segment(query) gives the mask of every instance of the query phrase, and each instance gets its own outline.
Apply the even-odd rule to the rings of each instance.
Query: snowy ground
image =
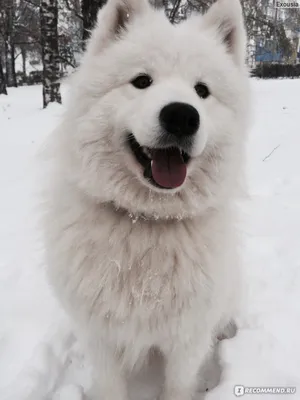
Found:
[[[227,400],[235,398],[233,391],[234,385],[255,386],[298,386],[298,393],[289,396],[277,395],[248,395],[244,398],[267,399],[300,399],[300,353],[299,338],[300,316],[300,158],[299,154],[300,140],[300,80],[284,81],[253,81],[255,108],[255,121],[249,140],[249,154],[248,177],[251,197],[243,204],[244,216],[243,233],[245,238],[244,261],[246,299],[238,337],[222,343],[222,361],[224,365],[224,380],[222,385],[208,395],[206,400]],[[0,400],[76,400],[80,399],[78,386],[85,388],[89,385],[89,372],[69,330],[67,321],[53,298],[44,280],[43,250],[38,227],[39,210],[37,204],[39,160],[37,154],[46,136],[55,125],[62,110],[58,105],[45,111],[41,109],[41,87],[10,89],[9,96],[0,96],[0,350]]]

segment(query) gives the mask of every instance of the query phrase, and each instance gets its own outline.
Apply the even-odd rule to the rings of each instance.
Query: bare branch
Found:
[[[76,67],[76,65],[72,63],[72,62],[60,55],[59,54],[57,58],[59,58],[57,59],[64,63],[70,66],[75,69]]]
[[[40,4],[37,4],[30,0],[23,0],[24,2],[29,4],[36,8],[39,8],[40,6]]]
[[[278,146],[273,149],[263,160],[263,162],[267,161],[271,156],[280,146],[279,144]]]
[[[176,16],[178,11],[181,5],[182,1],[183,0],[176,0],[176,2],[173,7],[172,11],[170,15],[170,19],[171,23],[174,23],[175,21]]]
[[[69,1],[70,0],[65,0],[66,6],[68,10],[72,12],[75,16],[81,20],[83,20],[83,16],[76,11],[75,9],[70,6]]]

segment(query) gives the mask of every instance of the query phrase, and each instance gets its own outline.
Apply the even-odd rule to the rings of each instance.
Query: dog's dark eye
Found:
[[[202,83],[198,83],[195,87],[195,89],[199,97],[205,99],[210,96],[210,92],[207,86],[208,85],[206,85]]]
[[[147,74],[143,74],[138,76],[130,82],[136,88],[141,89],[145,89],[149,87],[153,82],[152,78],[148,75]]]

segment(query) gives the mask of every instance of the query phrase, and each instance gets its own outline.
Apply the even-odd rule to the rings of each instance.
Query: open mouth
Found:
[[[186,152],[177,147],[161,148],[162,149],[144,147],[140,145],[132,134],[128,134],[127,141],[129,146],[136,159],[144,169],[144,177],[153,185],[162,189],[175,189],[183,185],[187,176],[187,166],[191,158]]]

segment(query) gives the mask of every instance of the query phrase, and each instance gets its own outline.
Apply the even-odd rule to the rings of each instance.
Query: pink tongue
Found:
[[[152,174],[153,178],[157,184],[164,188],[173,189],[181,186],[184,182],[186,178],[187,172],[187,168],[182,157],[181,153],[179,149],[174,148],[174,149],[155,150],[153,155],[152,168]]]

